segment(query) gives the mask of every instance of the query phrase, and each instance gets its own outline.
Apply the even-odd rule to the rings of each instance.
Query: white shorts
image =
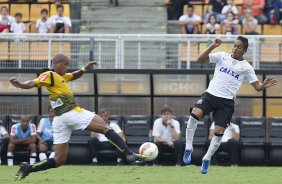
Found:
[[[72,131],[82,129],[82,130],[86,129],[91,122],[95,115],[94,113],[79,107],[76,107],[76,108],[59,116],[55,116],[52,123],[53,132],[53,136],[54,140],[53,144],[61,144],[66,143],[69,141]]]

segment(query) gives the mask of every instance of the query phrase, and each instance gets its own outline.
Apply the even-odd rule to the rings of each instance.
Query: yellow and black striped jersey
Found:
[[[73,78],[73,74],[71,73],[67,73],[63,76],[62,76],[55,72],[49,71],[42,73],[38,78],[34,79],[34,81],[38,86],[39,87],[45,86],[49,92],[50,102],[51,105],[55,110],[56,115],[60,115],[73,109],[78,106],[77,105],[73,93],[70,88],[67,84]]]

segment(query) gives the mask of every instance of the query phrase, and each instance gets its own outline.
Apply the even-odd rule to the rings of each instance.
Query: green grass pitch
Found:
[[[166,166],[153,167],[151,166],[73,166],[69,165],[54,169],[30,174],[28,177],[21,181],[14,182],[13,177],[19,167],[19,166],[10,167],[2,165],[0,168],[0,183],[3,184],[17,183],[26,184],[99,184],[174,184],[232,184],[275,184],[282,183],[282,167],[229,167],[211,166],[207,175],[202,175],[199,171],[201,167],[193,166],[182,167]]]

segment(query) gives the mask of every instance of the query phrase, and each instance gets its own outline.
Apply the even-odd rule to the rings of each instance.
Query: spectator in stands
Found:
[[[238,18],[237,20],[232,12],[228,12],[230,13],[227,13],[227,15],[226,19],[224,19],[222,24],[223,28],[223,33],[225,34],[232,35],[237,34],[239,33],[238,28],[238,22],[239,24]]]
[[[119,6],[119,4],[118,0],[109,0],[109,5],[112,6]]]
[[[2,6],[1,8],[0,23],[0,32],[5,33],[6,33],[10,32],[10,28],[11,24],[15,21],[15,18],[11,16],[9,16],[9,10],[7,6]]]
[[[240,131],[239,126],[231,122],[227,128],[225,129],[224,134],[222,138],[222,141],[217,151],[217,152],[222,151],[227,152],[229,153],[230,161],[232,166],[237,166],[238,164],[240,152],[240,141],[239,143],[240,137]],[[215,126],[214,122],[213,122],[210,128],[208,139],[211,141],[214,135]]]
[[[180,30],[181,34],[196,34],[200,33],[199,24],[200,26],[201,21],[202,21],[200,17],[194,13],[194,9],[193,5],[188,5],[187,9],[187,13],[186,15],[182,15],[179,19]]]
[[[1,157],[3,145],[3,140],[6,141],[4,140],[8,141],[10,136],[9,135],[4,126],[0,125],[0,166],[1,164]]]
[[[172,118],[172,111],[169,107],[164,107],[161,111],[161,118],[156,119],[154,122],[152,135],[154,136],[154,141],[157,146],[159,150],[159,154],[157,158],[154,160],[154,164],[157,165],[159,161],[160,155],[164,152],[168,151],[173,152],[176,160],[175,163],[177,167],[181,164],[181,160],[183,148],[183,143],[180,138],[180,125],[178,121]]]
[[[55,154],[54,150],[53,149],[53,142],[52,125],[53,119],[55,115],[55,110],[50,106],[49,105],[48,112],[49,117],[43,118],[40,121],[37,130],[37,137],[39,141],[38,143],[39,151],[39,157],[40,161],[47,159],[46,152],[48,151],[52,151],[50,155],[49,154],[49,158],[53,158]]]
[[[227,5],[224,6],[221,12],[223,16],[224,14],[226,18],[227,14],[227,13],[232,12],[237,19],[238,17],[238,10],[236,5],[235,5],[233,1],[235,0],[227,0]]]
[[[220,32],[221,26],[217,23],[216,16],[213,14],[211,14],[208,19],[206,26],[205,24],[206,28],[205,34],[220,34]]]
[[[257,32],[257,29],[258,23],[257,19],[254,18],[252,14],[251,9],[247,9],[245,12],[244,19],[243,17],[242,23],[245,36],[246,35],[256,35],[261,34]]]
[[[36,26],[38,33],[47,33],[49,32],[49,28],[50,26],[48,24],[48,10],[44,8],[44,9],[41,10],[41,18],[37,20],[35,28]]]
[[[60,4],[58,4],[56,8],[57,10],[57,15],[51,16],[48,21],[49,26],[50,30],[50,33],[70,33],[70,30],[72,26],[71,21],[69,17],[64,16],[64,6]]]
[[[10,31],[14,33],[24,33],[26,30],[26,28],[23,22],[22,21],[22,14],[18,12],[15,14],[15,17],[16,21],[12,23],[11,28],[11,30]]]
[[[93,165],[97,165],[98,163],[97,157],[99,149],[100,150],[115,150],[117,154],[117,164],[119,165],[123,164],[123,159],[124,161],[122,154],[116,147],[112,145],[109,141],[104,135],[99,133],[91,132],[90,147],[90,153],[92,156],[92,163]],[[107,110],[103,109],[104,110],[101,110],[99,114],[102,119],[119,135],[121,139],[125,142],[125,137],[122,130],[121,129],[117,123],[110,122],[108,118],[109,118],[109,113]]]
[[[244,15],[246,10],[249,9],[251,9],[252,13],[253,16],[257,19],[259,24],[264,24],[268,21],[266,16],[264,15],[263,10],[265,5],[265,1],[263,0],[243,0],[242,7],[242,14]],[[243,18],[243,16],[241,16],[240,20],[244,19]]]
[[[8,166],[13,166],[13,162],[14,152],[16,150],[26,150],[30,151],[30,164],[34,164],[36,160],[37,155],[36,152],[36,126],[28,121],[29,117],[27,115],[23,115],[19,123],[13,125],[11,129],[10,144],[9,142],[8,149],[7,157],[8,161]]]
[[[211,14],[215,14],[216,17],[218,22],[221,23],[221,21],[226,17],[222,14],[221,13],[223,8],[226,4],[226,0],[209,0],[208,11],[204,16],[204,22],[206,22],[208,18]]]
[[[265,13],[267,17],[269,25],[270,24],[278,24],[280,20],[280,10],[281,4],[280,0],[266,0],[265,3]]]

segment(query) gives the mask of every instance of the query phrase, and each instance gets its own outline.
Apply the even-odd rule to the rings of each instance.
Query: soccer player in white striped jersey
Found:
[[[183,158],[184,165],[188,165],[191,161],[191,155],[193,151],[193,147],[192,145],[195,129],[196,131],[198,120],[213,111],[213,119],[215,123],[215,131],[207,152],[202,160],[201,174],[207,174],[211,158],[218,148],[225,130],[231,121],[232,116],[234,112],[234,99],[244,79],[247,79],[254,88],[258,92],[277,84],[277,80],[272,77],[268,77],[261,83],[258,79],[253,68],[243,57],[248,48],[248,39],[242,36],[238,36],[234,43],[232,50],[232,54],[222,52],[210,53],[216,48],[220,46],[222,42],[220,39],[215,39],[211,45],[204,51],[200,54],[197,60],[200,64],[214,63],[216,64],[214,76],[209,85],[208,88],[197,102],[191,112],[191,114],[187,124],[186,135],[186,146]]]

